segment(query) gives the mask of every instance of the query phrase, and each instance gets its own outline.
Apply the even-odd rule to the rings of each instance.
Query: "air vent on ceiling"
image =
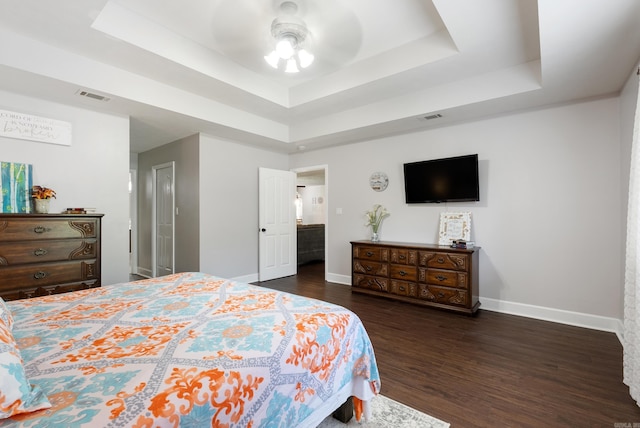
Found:
[[[107,97],[102,95],[97,94],[82,90],[80,90],[75,93],[78,95],[97,100],[106,102],[110,100],[111,99]]]
[[[440,118],[444,117],[440,114],[434,114],[426,116],[425,115],[424,119],[429,120],[431,120]]]

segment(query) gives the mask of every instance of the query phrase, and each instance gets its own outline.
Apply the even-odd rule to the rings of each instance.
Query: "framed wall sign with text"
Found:
[[[438,244],[450,246],[453,240],[462,240],[469,241],[471,234],[471,212],[442,212],[440,218],[439,239]]]

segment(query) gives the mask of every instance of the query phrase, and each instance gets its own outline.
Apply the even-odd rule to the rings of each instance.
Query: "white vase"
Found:
[[[50,199],[34,199],[34,209],[35,213],[48,213],[49,211],[49,207]]]
[[[375,242],[379,241],[379,236],[377,232],[372,232],[371,241]]]

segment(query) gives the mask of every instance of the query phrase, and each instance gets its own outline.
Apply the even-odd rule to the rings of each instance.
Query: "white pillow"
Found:
[[[42,409],[50,408],[51,406],[46,396],[39,387],[30,385],[25,372],[21,355],[17,346],[16,342],[8,325],[2,317],[0,324],[0,420],[5,419],[18,414],[31,412]],[[3,303],[3,309],[7,310]]]

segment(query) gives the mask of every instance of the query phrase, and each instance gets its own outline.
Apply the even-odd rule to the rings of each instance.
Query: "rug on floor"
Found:
[[[372,399],[372,416],[369,421],[357,422],[354,416],[347,425],[329,416],[317,428],[340,428],[349,427],[372,428],[448,428],[450,424],[442,421],[384,396],[378,395]]]

